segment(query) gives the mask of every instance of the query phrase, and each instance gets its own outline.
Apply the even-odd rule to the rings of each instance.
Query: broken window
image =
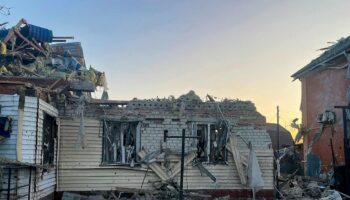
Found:
[[[225,131],[223,128],[216,124],[197,124],[196,128],[195,130],[198,137],[197,148],[197,158],[202,162],[209,162],[216,163],[225,162],[226,160],[226,151],[225,147],[226,143],[226,140],[224,132]]]
[[[57,133],[57,126],[55,118],[51,116],[46,113],[44,113],[43,126],[43,133],[42,148],[43,164],[47,164],[51,165],[54,164],[55,146],[55,141]]]
[[[104,121],[103,130],[103,139],[102,164],[130,164],[136,162],[136,153],[139,149],[140,138],[139,131],[139,122],[126,122],[108,121]]]
[[[198,138],[197,149],[197,157],[198,157],[200,161],[207,161],[209,160],[208,153],[209,153],[207,148],[208,144],[208,125],[204,124],[206,125],[199,124],[198,126],[197,124],[197,128],[196,130]]]

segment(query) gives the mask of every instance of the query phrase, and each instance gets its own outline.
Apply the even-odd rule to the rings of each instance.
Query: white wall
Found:
[[[38,98],[34,97],[25,97],[22,132],[20,141],[17,137],[18,133],[18,113],[19,95],[0,95],[0,104],[2,107],[1,115],[6,116],[11,116],[13,120],[11,137],[0,144],[0,156],[13,160],[21,158],[16,156],[16,147],[20,147],[20,152],[22,158],[21,162],[32,164],[41,165],[42,163],[42,131],[44,112],[54,117],[58,117],[58,111],[51,105],[39,99],[39,111],[38,120],[37,122]],[[39,199],[48,195],[55,191],[56,183],[56,165],[44,173],[41,169],[38,170],[32,169],[31,192],[31,199]],[[28,184],[29,180],[29,168],[22,168],[13,171],[12,175],[13,177],[11,181],[13,185],[19,187]],[[17,190],[17,196],[22,196],[24,197],[19,199],[28,199],[28,196],[23,196],[28,193],[29,188],[27,187],[22,187]],[[7,188],[7,174],[4,174],[3,188]],[[2,192],[0,198],[5,198],[7,195]],[[57,155],[55,155],[54,165],[56,163]],[[57,141],[55,147],[55,154],[57,147]],[[6,169],[4,173],[8,173]],[[17,141],[21,143],[18,145]]]

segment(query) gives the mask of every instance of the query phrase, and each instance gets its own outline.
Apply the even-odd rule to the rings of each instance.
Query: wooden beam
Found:
[[[230,145],[232,152],[233,158],[235,162],[236,168],[238,172],[241,183],[245,185],[247,182],[246,177],[244,173],[244,170],[241,158],[240,153],[237,147],[238,146],[237,143],[236,136],[231,136],[230,139]]]
[[[178,163],[174,165],[170,171],[173,173],[170,176],[170,178],[172,178],[176,176],[181,170],[181,161],[178,162]],[[189,153],[186,157],[185,155],[184,166],[186,166],[187,165],[195,159],[197,155],[196,152],[193,152]]]
[[[42,53],[46,56],[47,56],[45,52],[41,49],[42,48],[35,45],[37,44],[35,44],[22,35],[18,30],[14,30],[15,34],[18,36],[26,42],[36,50]]]
[[[8,34],[7,35],[3,41],[5,43],[7,43],[15,34],[15,30],[18,30],[23,24],[27,24],[26,20],[22,18],[17,24],[16,26],[9,30]]]
[[[243,154],[240,154],[241,162],[243,165],[243,166],[247,167],[248,165],[247,159],[248,160]],[[230,145],[226,145],[226,149],[232,154],[232,151]]]
[[[69,89],[71,91],[77,91],[94,92],[95,90],[95,86],[91,81],[87,80],[72,80],[71,82],[70,80]]]
[[[197,165],[198,169],[199,167],[200,172],[206,174],[209,178],[215,182],[216,182],[216,177],[211,173],[203,166],[201,162],[198,162]]]
[[[166,173],[161,167],[160,165],[155,162],[149,164],[148,165],[153,172],[158,175],[158,176],[162,181],[166,181],[170,178],[169,177]],[[139,152],[138,151],[138,156],[143,160],[146,156],[146,152],[143,150]]]

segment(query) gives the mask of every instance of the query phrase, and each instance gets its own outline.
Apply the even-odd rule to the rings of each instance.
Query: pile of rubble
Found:
[[[300,199],[309,200],[313,199],[328,200],[333,200],[350,199],[350,196],[335,190],[331,189],[327,181],[320,179],[313,178],[304,176],[294,176],[293,178],[286,181],[282,184],[279,193],[280,199]]]
[[[59,78],[67,80],[73,80],[77,79],[91,82],[96,86],[104,86],[106,89],[106,81],[105,74],[91,67],[87,70],[80,42],[66,43],[67,39],[73,39],[73,37],[55,37],[51,30],[30,24],[26,20],[21,19],[16,26],[9,29],[4,28],[0,29],[0,75],[5,76],[35,77],[50,78]]]

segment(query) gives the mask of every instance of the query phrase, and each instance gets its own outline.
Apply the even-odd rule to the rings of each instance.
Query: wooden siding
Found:
[[[44,112],[54,117],[58,117],[58,112],[54,107],[39,99],[39,111],[38,120],[37,122],[38,98],[34,97],[25,97],[22,134],[22,140],[17,140],[17,120],[19,96],[17,95],[0,95],[0,104],[2,107],[1,115],[6,116],[10,115],[13,119],[13,125],[11,137],[0,144],[0,155],[13,160],[17,160],[16,153],[16,149],[17,141],[21,141],[19,146],[22,154],[22,162],[40,165],[42,164],[42,140],[43,120]],[[31,199],[39,199],[48,195],[55,191],[56,183],[56,167],[54,167],[47,171],[45,171],[32,169],[31,191],[30,195]],[[13,186],[21,187],[16,191],[14,190],[13,196],[17,195],[17,199],[28,199],[28,192],[29,188],[28,186],[22,187],[21,186],[29,184],[29,168],[24,167],[19,169],[13,170],[11,182]],[[4,179],[2,184],[3,188],[7,188],[7,170],[5,170]],[[0,195],[1,198],[6,197],[3,191]],[[56,141],[55,148],[55,152],[56,154],[57,143]],[[54,164],[56,164],[57,155],[55,158]]]
[[[11,169],[11,179],[10,188],[15,188],[17,185],[17,178],[18,170],[16,169]],[[8,187],[8,172],[9,172],[7,168],[2,170],[3,175],[2,173],[3,178],[2,181],[2,189],[7,189]],[[0,200],[7,200],[7,190],[3,190],[5,191],[0,192]],[[14,199],[17,195],[17,194],[16,190],[11,190],[10,193],[10,199]]]
[[[55,143],[55,150],[54,163],[54,167],[53,167],[47,171],[42,171],[38,174],[37,175],[36,195],[36,199],[39,199],[47,196],[55,191],[56,185],[56,164],[57,154],[56,156],[57,140]],[[54,107],[47,103],[39,99],[39,110],[38,131],[38,138],[37,155],[36,160],[37,158],[37,163],[43,164],[42,147],[42,142],[44,113],[46,113],[51,116],[57,118],[58,114],[58,111]]]
[[[16,153],[17,129],[17,125],[18,117],[17,119],[18,114],[18,110],[19,96],[17,95],[0,95],[0,99],[1,111],[0,115],[3,116],[11,116],[13,120],[12,125],[12,131],[10,137],[11,138],[6,139],[0,143],[0,156],[3,157],[13,160],[17,160]]]
[[[145,175],[146,168],[137,167],[133,168],[124,167],[100,166],[102,151],[102,139],[99,135],[100,123],[97,119],[85,119],[86,141],[86,146],[83,150],[76,147],[77,136],[81,120],[77,119],[66,118],[60,120],[60,139],[58,179],[58,191],[84,191],[107,190],[112,190],[117,187],[141,189],[142,180]],[[246,189],[247,187],[240,184],[240,180],[231,154],[229,154],[228,165],[207,165],[206,168],[217,178],[217,182],[213,183],[210,178],[201,175],[197,167],[187,166],[185,171],[184,186],[187,189]],[[264,189],[273,189],[273,151],[268,149],[262,150],[260,149],[256,152],[258,157],[265,183]],[[149,181],[160,180],[153,172],[149,172],[143,185],[142,189],[152,189],[152,185]],[[243,150],[242,155],[248,155],[248,150]]]

